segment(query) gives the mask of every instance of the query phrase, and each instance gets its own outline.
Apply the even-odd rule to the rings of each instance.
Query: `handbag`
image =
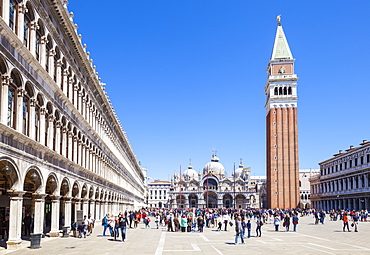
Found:
[[[351,227],[354,227],[354,223],[351,223]]]
[[[232,228],[233,224],[232,221],[231,223],[230,221],[229,224]]]

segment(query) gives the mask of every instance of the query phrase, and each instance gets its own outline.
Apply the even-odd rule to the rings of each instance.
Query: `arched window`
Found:
[[[287,87],[284,87],[284,95],[287,95]]]
[[[292,88],[290,87],[288,87],[288,95],[292,95]]]
[[[279,95],[283,95],[283,88],[281,86],[279,89]]]
[[[278,88],[276,86],[274,89],[274,95],[278,95]]]

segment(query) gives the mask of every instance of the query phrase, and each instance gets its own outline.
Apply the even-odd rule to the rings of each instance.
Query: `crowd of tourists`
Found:
[[[367,221],[368,215],[368,211],[333,210],[329,211],[309,209],[308,210],[294,209],[288,209],[286,210],[278,209],[186,209],[146,208],[142,208],[141,210],[133,211],[126,211],[115,216],[107,213],[102,220],[103,231],[102,236],[109,236],[117,240],[124,242],[127,236],[127,229],[136,229],[141,222],[144,229],[157,228],[165,229],[170,232],[203,232],[206,227],[218,231],[230,231],[234,226],[235,234],[235,245],[240,240],[243,245],[245,242],[245,238],[249,238],[253,236],[258,237],[262,237],[262,226],[265,224],[273,224],[275,231],[297,231],[300,217],[308,216],[313,218],[315,224],[324,224],[327,216],[332,221],[343,221],[343,231],[351,231],[350,226],[354,228],[354,232],[358,232],[358,221]],[[89,215],[78,225],[77,230],[80,237],[85,237],[92,233],[95,221]]]

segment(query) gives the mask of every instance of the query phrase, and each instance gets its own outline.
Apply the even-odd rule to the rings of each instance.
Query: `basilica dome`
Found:
[[[243,178],[244,178],[243,166],[244,168],[243,164],[240,163],[239,166],[239,168],[235,170],[234,177],[236,178],[240,178],[238,177]]]
[[[184,176],[187,177],[196,179],[198,175],[196,171],[193,169],[192,165],[189,165],[187,170],[184,172]]]
[[[216,175],[220,175],[224,176],[225,172],[225,170],[224,166],[220,163],[219,164],[219,159],[217,156],[213,156],[211,160],[211,162],[209,162],[204,166],[203,170],[203,174],[207,174],[210,173]]]

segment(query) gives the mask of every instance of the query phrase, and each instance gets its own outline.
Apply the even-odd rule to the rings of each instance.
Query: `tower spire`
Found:
[[[293,59],[293,57],[283,29],[282,27],[281,20],[281,15],[280,15],[276,18],[278,22],[278,24],[273,49],[271,57],[271,60],[288,59]]]

